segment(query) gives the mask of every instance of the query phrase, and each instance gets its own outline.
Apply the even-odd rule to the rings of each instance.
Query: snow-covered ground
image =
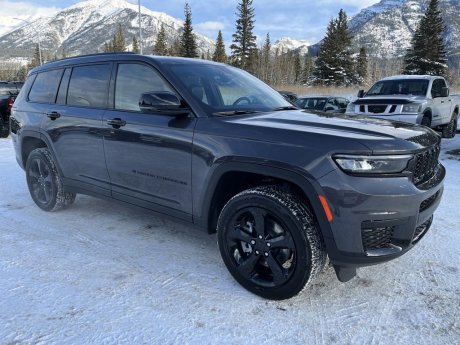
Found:
[[[460,177],[460,157],[446,155],[445,150],[460,149],[460,134],[456,139],[443,141],[443,162],[447,168],[445,194],[431,229],[417,247],[403,257],[388,263],[360,269],[356,278],[346,284],[338,282],[331,268],[327,269],[312,286],[293,299],[277,302],[264,300],[246,291],[234,281],[222,263],[216,244],[216,236],[203,233],[181,224],[161,219],[152,214],[86,196],[78,196],[74,207],[57,213],[46,213],[36,207],[29,196],[23,171],[16,164],[10,139],[0,139],[0,344],[281,344],[460,344],[460,217],[459,213]]]

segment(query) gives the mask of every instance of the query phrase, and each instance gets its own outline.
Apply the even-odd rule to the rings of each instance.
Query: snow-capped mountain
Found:
[[[396,56],[402,56],[410,46],[411,40],[419,21],[425,13],[428,6],[429,0],[383,0],[376,4],[364,9],[351,19],[349,26],[354,38],[356,47],[364,46],[372,55],[385,57]],[[445,38],[447,45],[450,54],[460,49],[460,0],[440,0],[439,4],[446,27]]]
[[[63,10],[50,18],[42,18],[0,37],[0,51],[8,52],[12,55],[20,56],[34,47],[37,41],[37,32],[39,32],[43,49],[53,53],[60,53],[64,51],[69,55],[92,53],[102,50],[104,43],[110,41],[118,27],[118,23],[122,24],[127,45],[131,42],[133,35],[138,35],[138,7],[123,0],[87,0],[76,4]],[[143,36],[144,53],[151,53],[153,45],[162,24],[164,24],[167,40],[171,42],[178,36],[183,27],[183,21],[174,18],[164,13],[151,11],[145,7],[141,7],[141,16]],[[196,33],[199,53],[207,53],[208,50],[212,52],[214,48],[213,40]]]
[[[287,37],[283,37],[278,40],[272,45],[272,51],[276,51],[277,50],[280,52],[285,52],[289,50],[299,50],[300,54],[304,55],[308,52],[308,48],[310,44],[308,40],[297,40]]]

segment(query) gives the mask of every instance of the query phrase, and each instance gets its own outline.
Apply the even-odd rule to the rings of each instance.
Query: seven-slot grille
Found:
[[[429,149],[415,155],[415,165],[413,173],[413,181],[416,186],[430,179],[434,175],[436,168],[438,164],[438,159],[440,151],[440,147],[438,143],[437,145]]]

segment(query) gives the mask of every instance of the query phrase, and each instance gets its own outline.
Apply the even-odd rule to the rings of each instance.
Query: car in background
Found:
[[[286,100],[293,104],[298,100],[298,97],[296,93],[288,91],[278,91]]]
[[[310,112],[319,113],[345,113],[347,107],[350,102],[349,100],[343,97],[329,96],[314,96],[309,97],[302,97],[298,98],[295,104],[299,108],[307,110]]]
[[[4,138],[8,137],[9,133],[9,119],[12,107],[15,100],[24,82],[12,82],[0,81],[0,138]]]

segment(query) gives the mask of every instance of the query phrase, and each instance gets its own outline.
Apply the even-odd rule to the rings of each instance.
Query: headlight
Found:
[[[381,174],[398,173],[404,171],[408,165],[408,161],[414,156],[410,155],[402,155],[380,156],[363,156],[341,155],[337,155],[332,157],[342,170],[349,173],[364,174]]]
[[[417,103],[413,103],[411,104],[407,104],[403,105],[402,112],[405,113],[420,113],[422,108],[422,104]]]
[[[354,104],[350,102],[347,106],[346,110],[346,114],[354,114],[355,112],[355,106]]]

